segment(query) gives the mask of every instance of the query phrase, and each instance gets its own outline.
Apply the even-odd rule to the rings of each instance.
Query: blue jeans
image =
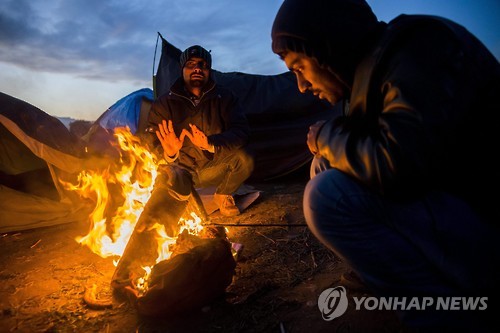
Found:
[[[498,230],[481,220],[465,201],[447,193],[433,192],[417,200],[403,203],[385,198],[371,191],[341,171],[329,168],[327,160],[314,158],[311,169],[311,179],[306,187],[304,195],[304,212],[307,223],[314,235],[330,249],[347,261],[371,290],[378,296],[487,296],[493,303],[493,290],[500,281],[500,246],[495,245],[499,238]],[[478,311],[411,311],[402,313],[402,319],[412,326],[432,327],[477,325]]]

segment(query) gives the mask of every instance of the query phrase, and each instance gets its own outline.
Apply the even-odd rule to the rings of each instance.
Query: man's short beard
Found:
[[[190,86],[195,87],[202,87],[204,85],[205,81],[196,79],[197,80],[194,80],[190,79],[189,82]]]

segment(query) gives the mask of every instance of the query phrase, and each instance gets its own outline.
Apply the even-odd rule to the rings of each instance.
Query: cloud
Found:
[[[139,23],[148,21],[139,7],[129,7],[125,9],[110,1],[52,1],[50,7],[40,7],[28,1],[12,1],[3,2],[0,8],[0,61],[37,71],[72,73],[81,77],[112,80],[145,78],[146,68],[151,67],[155,33],[146,34]]]
[[[276,12],[282,0],[255,0],[251,2],[230,0],[152,0],[148,1],[136,0],[121,1],[117,0],[2,0],[0,4],[0,90],[13,96],[24,99],[54,115],[81,117],[92,119],[115,101],[136,89],[152,86],[153,61],[158,31],[171,43],[182,50],[193,44],[199,44],[213,51],[214,68],[221,71],[236,71],[260,74],[275,74],[286,70],[281,61],[270,51],[270,28]],[[156,67],[162,50],[160,44],[156,57]]]
[[[111,1],[95,0],[51,1],[35,2],[27,0],[7,0],[0,3],[0,61],[36,71],[73,74],[78,77],[112,81],[121,80],[149,81],[152,73],[154,51],[157,31],[161,32],[170,42],[182,49],[196,43],[213,50],[214,62],[221,65],[220,70],[243,71],[254,68],[256,60],[249,66],[251,58],[261,59],[262,49],[256,46],[256,34],[262,37],[261,32],[268,29],[273,12],[266,17],[262,12],[268,4],[265,0],[256,1],[252,7],[248,3],[229,0],[208,2],[204,0],[142,1]],[[269,46],[268,56],[273,58]]]
[[[0,91],[28,100],[53,114],[68,115],[67,104],[73,104],[72,110],[77,113],[101,112],[113,102],[136,89],[152,86],[153,61],[158,31],[171,43],[182,50],[194,44],[199,44],[212,51],[214,68],[223,72],[235,71],[268,75],[281,73],[287,70],[284,64],[271,50],[270,30],[276,13],[283,0],[254,0],[250,1],[230,0],[62,0],[0,0]],[[422,3],[392,0],[380,1],[369,1],[376,14],[381,14],[381,19],[388,20],[401,13],[421,12],[449,17],[463,23],[469,29],[486,42],[498,58],[500,54],[498,11],[500,7],[498,0],[457,0],[453,2],[434,1]],[[156,58],[157,67],[161,51],[159,47]]]

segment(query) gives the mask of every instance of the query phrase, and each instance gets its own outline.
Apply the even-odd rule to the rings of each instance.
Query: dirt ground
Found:
[[[89,229],[86,221],[33,230],[0,235],[0,332],[281,332],[412,332],[399,322],[394,312],[355,310],[351,301],[345,314],[331,321],[323,320],[317,304],[318,297],[324,289],[340,285],[340,275],[350,269],[347,265],[321,245],[305,226],[291,227],[287,225],[305,224],[302,209],[302,198],[306,177],[301,174],[274,182],[250,184],[262,191],[262,196],[237,218],[223,218],[214,214],[211,222],[252,224],[256,227],[231,227],[228,235],[231,241],[243,244],[244,249],[237,262],[236,273],[224,297],[200,309],[169,320],[155,320],[139,317],[133,305],[126,301],[114,299],[112,309],[92,310],[82,301],[85,288],[97,283],[99,298],[111,297],[110,283],[114,270],[111,258],[103,259],[75,241],[75,237],[85,235]],[[348,288],[348,297],[364,295]],[[260,224],[283,224],[276,227],[257,227]]]

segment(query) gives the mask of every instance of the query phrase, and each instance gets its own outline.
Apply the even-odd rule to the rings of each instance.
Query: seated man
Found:
[[[214,201],[218,204],[221,214],[227,216],[234,216],[240,214],[232,195],[251,174],[253,170],[253,159],[245,149],[249,134],[249,127],[241,105],[236,97],[229,91],[217,85],[211,77],[211,54],[199,45],[188,47],[180,56],[180,65],[182,69],[182,76],[172,86],[169,92],[159,97],[153,104],[149,115],[147,132],[152,134],[149,141],[157,148],[162,147],[162,152],[168,164],[161,167],[157,182],[157,187],[167,186],[169,195],[179,201],[185,202],[191,192],[192,187],[216,187]],[[165,198],[157,198],[161,201]]]
[[[157,153],[164,156],[167,163],[160,166],[152,193],[142,212],[131,237],[115,271],[112,281],[113,288],[121,289],[129,285],[130,281],[143,274],[142,266],[153,265],[157,254],[155,232],[152,227],[157,223],[163,225],[168,235],[175,238],[179,232],[178,222],[185,211],[193,188],[216,186],[214,200],[218,205],[222,215],[233,216],[240,214],[232,195],[251,174],[253,170],[253,158],[244,150],[249,136],[249,127],[242,108],[237,99],[231,92],[217,85],[211,77],[211,54],[199,45],[188,47],[180,56],[182,75],[172,86],[169,92],[161,96],[153,103],[148,118],[148,126],[144,132],[138,134],[142,141]]]

